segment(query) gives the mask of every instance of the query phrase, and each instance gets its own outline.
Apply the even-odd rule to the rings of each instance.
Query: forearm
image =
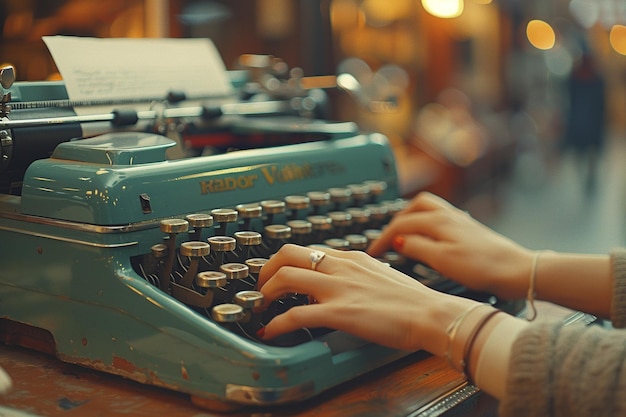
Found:
[[[535,295],[537,299],[549,301],[559,305],[597,315],[604,318],[610,318],[612,290],[613,284],[610,259],[608,255],[585,255],[550,252],[541,252],[537,262],[535,274]]]

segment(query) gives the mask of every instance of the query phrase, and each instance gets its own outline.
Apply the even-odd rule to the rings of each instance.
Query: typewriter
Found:
[[[287,294],[258,313],[263,298],[254,285],[263,263],[284,243],[319,244],[350,250],[363,250],[405,201],[399,196],[397,172],[392,151],[384,135],[334,127],[329,123],[309,134],[322,140],[172,159],[166,153],[178,143],[156,132],[111,127],[109,132],[78,139],[81,134],[70,110],[53,104],[66,99],[62,82],[11,84],[11,72],[2,73],[3,86],[1,140],[3,192],[0,196],[0,327],[5,343],[17,344],[53,354],[60,360],[188,394],[195,403],[210,408],[220,405],[273,405],[303,400],[411,353],[394,350],[331,329],[301,329],[268,344],[255,338],[256,331],[276,314],[308,301],[305,294]],[[438,290],[490,300],[489,295],[472,293],[421,265],[412,264],[389,252],[383,260]],[[50,154],[34,152],[43,143]],[[38,104],[28,106],[34,96]]]

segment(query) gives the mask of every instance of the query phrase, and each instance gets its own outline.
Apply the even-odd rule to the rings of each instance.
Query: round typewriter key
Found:
[[[334,187],[328,189],[330,196],[331,201],[335,203],[345,203],[349,201],[352,194],[349,188],[341,187]]]
[[[365,235],[359,234],[351,234],[344,237],[346,241],[348,241],[351,250],[365,250],[368,246],[368,239]]]
[[[330,230],[332,226],[332,220],[330,217],[322,215],[315,215],[307,217],[307,219],[312,225],[313,230]]]
[[[160,222],[160,231],[167,233],[174,233],[172,234],[187,232],[189,228],[189,222],[183,219],[165,219]]]
[[[388,212],[389,216],[393,216],[394,215],[403,209],[407,204],[407,200],[400,198],[393,200],[386,200],[381,202],[381,204],[386,206],[388,208]]]
[[[192,257],[196,257],[207,256],[210,252],[210,247],[209,243],[197,241],[191,241],[187,242],[182,242],[179,251],[182,256]]]
[[[237,211],[240,218],[246,219],[257,218],[261,217],[262,213],[262,205],[254,203],[250,203],[248,204],[240,204],[236,206]]]
[[[267,263],[268,259],[264,258],[250,258],[245,261],[245,263],[248,267],[249,269],[249,273],[256,274],[258,274],[265,263]]]
[[[227,283],[227,279],[226,274],[216,271],[204,271],[197,274],[196,279],[196,283],[199,287],[206,288],[213,288],[224,287]]]
[[[156,244],[151,247],[151,252],[155,258],[161,258],[166,256],[168,251],[167,249],[167,245],[160,243],[161,244]]]
[[[285,202],[288,209],[293,210],[307,209],[310,205],[310,200],[308,197],[304,196],[291,195],[285,197]]]
[[[368,186],[372,195],[377,196],[381,195],[387,188],[387,184],[385,181],[379,180],[369,180],[364,182],[365,183],[363,184]]]
[[[351,214],[352,218],[354,224],[358,224],[362,225],[367,223],[370,219],[371,215],[371,211],[365,208],[359,208],[353,207],[347,209],[347,212]]]
[[[186,216],[186,219],[193,228],[200,228],[209,227],[213,225],[213,218],[211,215],[203,213],[197,213],[195,214],[190,214]]]
[[[352,193],[352,197],[355,202],[360,202],[364,201],[368,199],[370,195],[370,187],[366,184],[352,184],[347,186]]]
[[[232,237],[224,236],[213,236],[208,238],[208,242],[210,245],[211,250],[218,252],[224,252],[233,251],[236,247],[236,239]]]
[[[382,234],[382,230],[378,229],[367,229],[363,231],[363,235],[368,239],[368,242],[372,242],[380,238],[381,234]]]
[[[264,304],[264,297],[262,293],[258,291],[240,291],[235,295],[234,300],[235,304],[239,305],[246,309],[256,309],[262,307]]]
[[[292,234],[298,234],[298,235],[311,233],[312,229],[312,225],[311,222],[304,220],[292,220],[287,222],[287,225],[291,228],[292,232]]]
[[[235,304],[221,304],[213,307],[212,312],[212,316],[215,321],[222,323],[232,323],[240,320],[245,317],[245,313],[243,307],[239,305]]]
[[[308,197],[311,204],[315,206],[322,206],[328,204],[330,201],[330,195],[328,192],[320,191],[314,191],[307,193],[307,197]]]
[[[336,238],[329,238],[331,239],[326,239],[324,242],[325,245],[331,248],[339,250],[347,250],[350,248],[350,244],[346,239]]]
[[[231,223],[237,221],[238,217],[238,213],[236,210],[228,209],[215,209],[210,212],[216,222],[221,223]]]
[[[365,204],[365,209],[369,210],[370,214],[370,218],[374,221],[378,223],[384,222],[388,215],[389,210],[387,206],[382,204]]]
[[[279,200],[265,200],[260,203],[263,209],[266,214],[275,214],[284,213],[286,209],[286,202]]]
[[[246,264],[238,263],[227,263],[220,266],[220,271],[224,273],[228,280],[232,280],[248,278],[249,274],[249,269]]]
[[[352,216],[349,212],[343,211],[334,211],[327,214],[331,218],[333,226],[338,227],[343,227],[350,226],[352,222]]]
[[[405,263],[405,258],[401,255],[395,252],[390,251],[383,254],[383,261],[387,263],[391,266],[396,268],[399,267]]]
[[[234,237],[237,242],[240,246],[249,246],[260,245],[262,241],[262,236],[260,233],[252,231],[238,231],[240,232],[235,232]]]
[[[265,236],[270,239],[287,239],[291,237],[292,233],[291,228],[287,225],[269,225],[265,227]]]

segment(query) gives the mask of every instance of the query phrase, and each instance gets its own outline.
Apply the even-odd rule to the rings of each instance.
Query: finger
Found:
[[[307,294],[318,300],[324,299],[328,287],[333,284],[329,283],[328,276],[320,272],[289,266],[283,266],[273,275],[267,280],[260,290],[263,294],[267,304],[287,293],[294,293]]]
[[[398,214],[408,213],[418,211],[426,211],[435,210],[443,208],[449,209],[455,207],[444,199],[434,194],[429,192],[423,191],[418,194],[412,199],[408,203]]]
[[[294,331],[303,328],[307,328],[328,327],[333,328],[332,323],[332,315],[328,313],[328,309],[325,305],[319,304],[300,306],[293,307],[285,312],[274,317],[264,328],[263,340],[268,340],[272,339],[280,335]]]
[[[271,257],[265,265],[261,268],[257,285],[259,289],[262,288],[266,281],[278,271],[282,266],[291,266],[304,269],[311,269],[312,265],[310,256],[314,249],[291,244],[286,244]],[[327,261],[324,258],[321,262]]]
[[[398,243],[394,245],[394,250],[398,253],[408,258],[412,259],[418,257],[420,261],[424,262],[433,267],[438,264],[437,260],[445,249],[446,242],[439,241],[426,236],[414,234],[410,234],[408,235],[397,235],[403,238],[397,240]]]
[[[383,230],[379,238],[374,241],[367,250],[368,254],[374,257],[380,256],[392,246],[392,242],[395,237],[399,235],[418,234],[429,234],[433,223],[433,216],[431,212],[415,212],[406,214],[400,217],[395,217]]]

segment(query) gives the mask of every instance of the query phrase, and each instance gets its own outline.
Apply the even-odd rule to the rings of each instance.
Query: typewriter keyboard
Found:
[[[387,184],[378,180],[365,183],[288,196],[281,200],[267,200],[256,203],[241,204],[233,208],[214,209],[209,213],[195,213],[179,219],[161,220],[160,229],[163,233],[163,241],[152,245],[151,253],[132,258],[133,267],[144,279],[211,320],[246,338],[257,340],[256,332],[273,317],[294,306],[309,303],[307,294],[288,294],[266,306],[262,295],[256,288],[257,277],[262,266],[283,244],[322,245],[341,250],[364,250],[380,233],[382,228],[407,202],[403,199],[378,201]],[[423,266],[408,262],[396,253],[389,252],[381,260],[431,286],[448,282],[433,271]],[[282,346],[302,343],[328,331],[327,329],[302,329],[271,342]]]

